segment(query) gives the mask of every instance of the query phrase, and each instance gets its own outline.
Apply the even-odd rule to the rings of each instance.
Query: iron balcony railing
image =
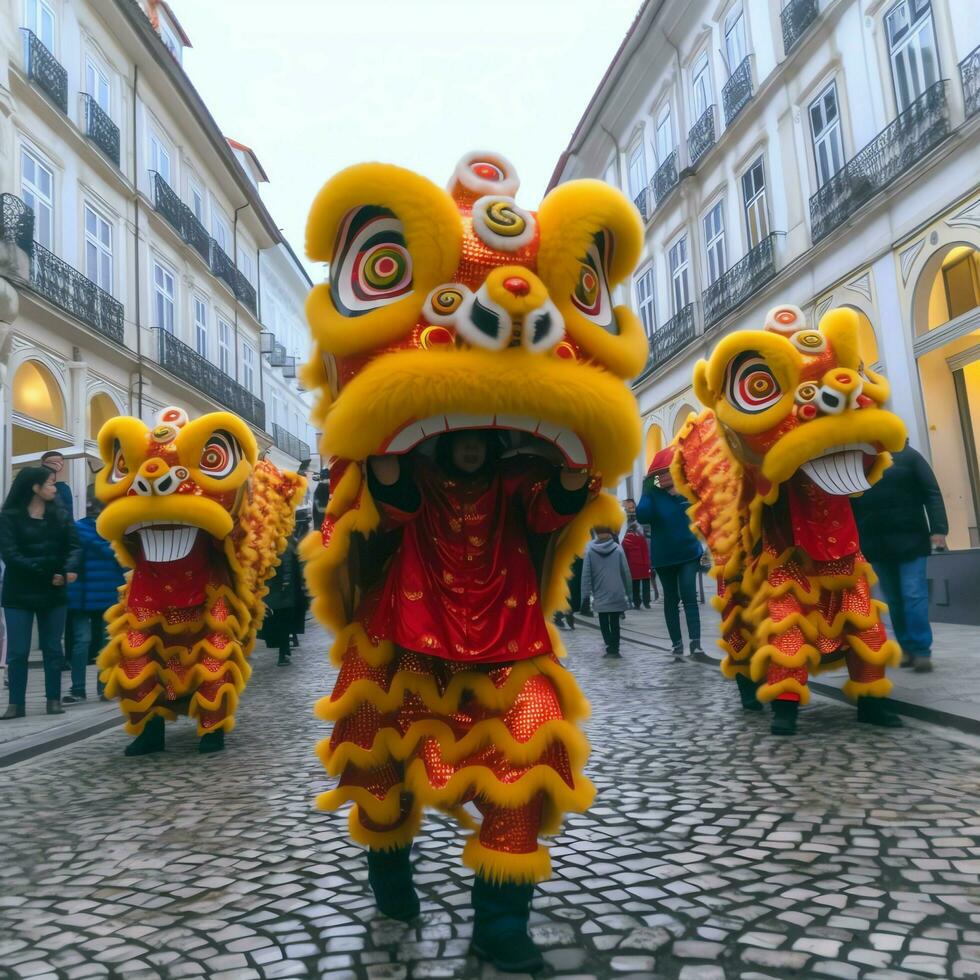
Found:
[[[980,111],[980,47],[976,47],[959,65],[959,69],[963,93],[966,119]]]
[[[751,99],[753,94],[752,89],[751,55],[747,55],[732,73],[722,91],[722,96],[726,122],[726,126],[730,125]]]
[[[239,301],[249,309],[254,315],[257,311],[257,296],[255,288],[244,274],[240,270],[236,270],[234,290],[235,294]]]
[[[34,216],[32,209],[25,204],[18,196],[4,192],[0,197],[0,236],[6,242],[14,244],[30,256],[33,250]]]
[[[37,35],[28,29],[22,28],[26,38],[26,57],[28,78],[42,90],[63,113],[67,115],[68,105],[68,73]]]
[[[691,167],[693,168],[716,142],[715,125],[715,106],[711,105],[703,113],[691,129],[688,136],[688,153]]]
[[[277,341],[274,341],[269,356],[269,362],[271,367],[281,367],[285,364],[287,355],[285,346]]]
[[[124,345],[123,306],[119,301],[39,243],[34,242],[31,266],[31,288],[56,306],[118,344]]]
[[[92,96],[87,93],[82,93],[84,108],[84,121],[86,137],[97,146],[117,168],[120,164],[120,133],[119,129],[109,116]]]
[[[158,361],[163,368],[198,391],[213,398],[260,429],[265,429],[265,405],[251,392],[193,349],[162,328],[155,328],[158,338]]]
[[[165,218],[177,232],[181,233],[182,222],[181,207],[182,203],[178,194],[161,174],[155,171],[150,171],[153,185],[153,191],[154,209]]]
[[[696,329],[693,303],[689,303],[674,316],[655,331],[651,339],[651,356],[649,364],[651,368],[664,363],[694,340],[696,335]]]
[[[236,290],[236,268],[231,259],[218,243],[212,238],[210,252],[210,269],[213,275],[226,283],[234,294]]]
[[[817,18],[819,11],[818,0],[790,0],[780,13],[784,46],[784,50],[787,55],[810,28]]]
[[[644,222],[648,220],[650,210],[648,200],[648,188],[644,186],[634,198],[633,202],[639,211]]]
[[[288,431],[278,423],[273,423],[272,429],[273,441],[277,447],[298,461],[309,460],[311,456],[310,448],[307,443]]]
[[[748,299],[767,282],[775,276],[775,232],[764,238],[740,260],[703,291],[702,300],[706,330]]]
[[[950,130],[945,80],[939,80],[927,90],[832,177],[811,197],[809,202],[813,241],[817,242],[855,213],[858,209],[911,167],[946,138]]]
[[[663,201],[678,184],[677,159],[678,155],[676,147],[660,165],[654,175],[651,185],[656,207],[660,207]]]
[[[193,248],[206,263],[210,263],[211,238],[208,234],[206,229],[189,206],[181,201],[180,206],[180,231],[182,239]]]

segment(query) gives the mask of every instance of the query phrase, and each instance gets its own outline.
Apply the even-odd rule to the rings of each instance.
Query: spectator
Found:
[[[71,670],[71,691],[62,700],[62,704],[72,704],[87,700],[86,681],[87,665],[109,641],[104,617],[107,610],[119,601],[118,590],[124,583],[124,575],[110,544],[99,535],[96,529],[96,519],[103,506],[95,497],[89,497],[87,516],[74,523],[82,551],[78,580],[68,587],[68,616]],[[101,684],[97,683],[97,690],[101,695]]]
[[[655,455],[644,485],[644,492],[637,510],[638,521],[651,526],[651,562],[662,585],[665,621],[675,657],[682,656],[684,647],[678,605],[683,602],[691,656],[703,654],[700,639],[701,628],[696,586],[703,547],[691,530],[687,513],[688,502],[676,491],[669,469],[675,451],[671,446]]]
[[[631,580],[626,558],[622,548],[615,539],[613,529],[608,527],[596,527],[595,538],[589,545],[584,556],[581,589],[583,611],[586,604],[598,615],[599,623],[605,646],[605,657],[620,658],[620,616],[629,606],[628,595],[631,589]]]
[[[932,632],[929,620],[927,559],[932,549],[945,550],[948,522],[941,492],[934,473],[923,456],[906,443],[905,448],[893,455],[893,464],[878,483],[860,497],[852,500],[863,553],[872,565],[887,603],[894,633],[903,652],[902,666],[922,673],[931,671]]]
[[[63,454],[55,450],[50,450],[41,455],[40,461],[41,465],[56,474],[56,482],[57,500],[64,507],[69,518],[74,519],[74,502],[70,487],[67,483],[59,480],[64,469],[65,461]]]
[[[299,609],[305,614],[306,602],[301,568],[297,553],[297,541],[294,533],[288,540],[273,577],[269,584],[269,591],[265,599],[267,611],[259,635],[269,648],[278,649],[278,666],[288,666],[291,662],[291,637],[296,631],[296,622]]]
[[[56,503],[55,473],[44,467],[27,467],[17,474],[0,511],[0,555],[6,567],[0,602],[3,606],[8,636],[9,706],[1,719],[24,717],[32,630],[36,618],[44,665],[47,714],[64,714],[60,699],[62,646],[67,604],[67,584],[74,581],[81,554],[74,525],[62,507]]]
[[[632,581],[632,591],[633,607],[638,609],[642,606],[646,609],[651,609],[651,561],[649,544],[642,526],[636,521],[635,517],[628,523],[622,546],[627,559]]]

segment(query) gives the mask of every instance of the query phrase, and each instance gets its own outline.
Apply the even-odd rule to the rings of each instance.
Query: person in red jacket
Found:
[[[646,609],[651,609],[651,565],[649,544],[642,527],[635,519],[635,508],[632,518],[628,517],[627,528],[621,544],[626,555],[632,581],[632,591],[633,607],[639,609],[641,604]]]

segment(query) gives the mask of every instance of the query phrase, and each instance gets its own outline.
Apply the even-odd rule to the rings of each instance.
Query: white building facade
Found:
[[[645,449],[626,488],[636,492],[651,456],[672,438],[696,402],[691,387],[692,367],[728,331],[761,326],[766,310],[780,301],[798,304],[814,322],[831,306],[851,306],[861,314],[865,360],[883,370],[892,384],[892,408],[906,420],[912,444],[933,461],[949,513],[952,555],[980,566],[980,497],[980,136],[980,25],[976,5],[958,0],[647,0],[557,165],[553,183],[579,177],[599,177],[625,190],[645,219],[646,249],[628,296],[650,335],[651,361],[634,386],[644,423]]]
[[[159,0],[5,0],[0,8],[0,277],[0,490],[6,491],[13,470],[51,448],[65,452],[77,515],[84,512],[86,490],[97,455],[94,439],[103,421],[117,414],[133,414],[150,422],[162,406],[179,403],[192,415],[225,408],[243,417],[282,464],[295,467],[308,435],[306,398],[264,350],[269,344],[260,316],[261,270],[266,255],[278,264],[282,236],[262,202],[258,184],[266,178],[254,152],[224,137],[182,67],[183,51],[190,43],[168,3]],[[278,437],[267,408],[266,386],[290,403],[289,430]],[[300,317],[309,281],[296,268],[285,273],[289,300]]]

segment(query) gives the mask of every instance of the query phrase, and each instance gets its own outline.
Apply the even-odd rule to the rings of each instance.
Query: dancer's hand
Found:
[[[576,491],[582,488],[586,483],[589,477],[588,471],[584,470],[575,470],[563,469],[560,476],[562,487],[568,491]]]
[[[400,459],[394,455],[370,456],[368,462],[374,476],[381,484],[388,486],[394,485],[398,481],[400,474]]]

